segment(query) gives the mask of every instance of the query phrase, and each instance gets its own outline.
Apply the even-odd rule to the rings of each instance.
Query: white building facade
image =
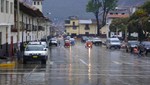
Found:
[[[20,43],[18,44],[30,41],[39,40],[45,36],[48,36],[50,31],[49,32],[50,24],[51,24],[49,20],[43,16],[43,14],[40,10],[35,7],[29,5],[25,3],[20,1],[19,4],[20,8],[19,13],[19,32],[18,34],[17,19],[17,4],[14,3],[18,0],[0,0],[0,34],[0,56],[13,56],[14,54],[14,49],[18,47],[17,42],[19,40]],[[19,34],[19,38],[18,40],[17,38]]]
[[[5,55],[3,54],[7,49],[6,48],[7,44],[10,44],[11,42],[11,28],[14,24],[14,0],[0,0],[0,56]]]

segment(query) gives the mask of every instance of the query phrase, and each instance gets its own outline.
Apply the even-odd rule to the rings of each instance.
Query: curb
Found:
[[[16,63],[17,62],[12,61],[12,62],[1,63],[0,66],[0,68],[7,68],[11,67],[11,68],[15,67]]]

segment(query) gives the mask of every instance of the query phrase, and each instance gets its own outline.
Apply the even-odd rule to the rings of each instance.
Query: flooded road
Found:
[[[15,68],[3,69],[5,68],[0,68],[0,85],[149,85],[150,81],[149,82],[150,76],[150,57],[142,57],[138,58],[138,56],[133,54],[127,53],[122,49],[108,49],[107,50],[105,46],[94,46],[91,49],[85,48],[84,44],[79,41],[76,45],[69,48],[64,48],[63,43],[62,45],[57,47],[53,46],[49,49],[49,54],[50,56],[45,66],[40,65],[40,63],[29,63],[24,65],[22,64],[18,64]]]

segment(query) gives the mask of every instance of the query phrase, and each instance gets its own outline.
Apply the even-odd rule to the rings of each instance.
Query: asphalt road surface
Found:
[[[150,80],[150,57],[140,57],[140,59],[137,55],[129,54],[131,53],[126,53],[124,49],[106,49],[106,47],[102,45],[103,46],[93,46],[93,48],[85,48],[84,44],[79,41],[76,42],[76,45],[68,48],[63,47],[63,42],[62,40],[61,45],[62,46],[56,46],[58,47],[52,46],[49,50],[49,58],[46,65],[42,65],[41,66],[39,62],[32,63],[32,61],[25,65],[21,64],[19,64],[14,68],[0,68],[0,85],[149,85],[150,83],[149,78]]]

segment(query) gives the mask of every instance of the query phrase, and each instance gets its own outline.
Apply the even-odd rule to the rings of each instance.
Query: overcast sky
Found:
[[[95,18],[93,14],[91,13],[87,13],[86,10],[86,5],[88,2],[88,0],[44,0],[43,5],[43,11],[45,15],[50,17],[51,17],[52,20],[62,20],[66,19],[70,16],[77,16],[81,19],[84,19]],[[124,6],[133,6],[137,5],[136,6],[142,3],[145,3],[143,2],[147,0],[119,0],[118,5],[123,7]],[[47,14],[47,13],[51,13],[48,16]]]

